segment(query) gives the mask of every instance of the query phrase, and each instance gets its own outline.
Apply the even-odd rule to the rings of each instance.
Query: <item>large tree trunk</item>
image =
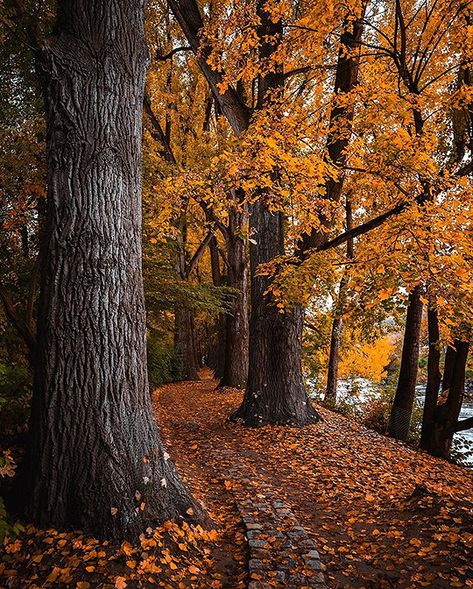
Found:
[[[302,425],[314,422],[318,417],[307,396],[303,385],[302,364],[302,341],[303,311],[301,307],[282,313],[277,308],[271,294],[265,294],[271,284],[271,277],[258,275],[257,270],[259,265],[272,259],[283,252],[283,219],[279,213],[271,214],[263,202],[259,201],[253,205],[251,216],[251,225],[256,243],[250,243],[251,287],[250,356],[248,384],[242,405],[231,418],[243,420],[245,424],[257,426],[269,423],[274,424],[291,424]]]
[[[225,357],[223,377],[219,385],[241,389],[246,389],[248,375],[249,341],[248,292],[247,245],[241,234],[247,219],[247,214],[243,211],[231,210],[229,216],[229,223],[227,237],[227,250],[228,270],[227,285],[237,290],[233,301],[231,314],[227,315],[226,322]]]
[[[42,254],[36,369],[30,429],[31,437],[27,462],[27,516],[41,526],[76,527],[91,533],[114,538],[135,537],[151,524],[183,516],[190,507],[199,512],[162,447],[149,396],[146,363],[145,314],[141,266],[141,119],[144,82],[148,53],[144,38],[144,1],[120,0],[59,0],[54,39],[42,49],[48,134],[48,210]]]
[[[417,380],[421,326],[423,304],[421,300],[421,287],[414,288],[409,298],[403,344],[399,378],[391,412],[388,432],[390,436],[402,440],[407,439],[415,396],[415,389]]]

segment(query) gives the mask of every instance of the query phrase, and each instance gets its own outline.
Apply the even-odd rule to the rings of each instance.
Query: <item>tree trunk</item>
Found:
[[[199,367],[198,353],[195,329],[194,310],[184,307],[177,307],[175,310],[175,332],[174,336],[175,354],[180,370],[180,377],[184,380],[197,380]]]
[[[444,369],[441,388],[442,394],[449,390],[453,375],[456,358],[456,349],[448,345],[445,356]]]
[[[427,374],[427,378],[421,434],[420,447],[428,450],[431,445],[437,404],[441,380],[440,363],[441,352],[440,343],[440,336],[437,310],[429,305],[428,312],[428,333],[429,345]]]
[[[444,403],[437,406],[435,414],[435,419],[429,445],[428,452],[436,456],[448,458],[450,454],[451,445],[454,433],[457,431],[458,419],[461,409],[464,394],[465,374],[469,348],[469,342],[456,340],[454,343],[454,349],[450,354],[450,359],[453,365],[451,372],[451,378],[445,391],[448,391],[448,395]]]
[[[220,313],[217,318],[210,334],[210,343],[207,349],[207,366],[213,370],[215,378],[220,380],[223,376],[224,372],[225,358],[226,336],[227,315],[224,313]],[[214,235],[209,243],[209,247],[212,279],[214,287],[221,287],[224,281],[220,269],[219,255],[217,239]]]
[[[162,447],[149,396],[146,363],[145,314],[141,265],[141,122],[144,82],[148,53],[144,38],[144,1],[119,0],[59,0],[54,39],[42,48],[48,135],[48,209],[42,252],[37,358],[30,428],[31,438],[26,462],[27,492],[26,516],[41,526],[72,527],[110,538],[137,537],[148,525],[184,515],[192,505],[196,516],[199,512]]]
[[[227,282],[228,286],[234,288],[237,292],[233,301],[231,314],[227,315],[226,322],[225,356],[224,371],[220,386],[242,389],[246,389],[248,374],[249,348],[248,288],[247,247],[246,240],[241,236],[242,229],[246,222],[247,218],[246,212],[232,210],[229,215],[229,222],[227,240],[228,277]]]
[[[279,213],[270,213],[264,203],[258,201],[253,206],[251,217],[251,224],[256,243],[250,243],[251,293],[251,307],[249,351],[250,356],[248,384],[242,405],[233,415],[232,419],[242,419],[245,424],[255,426],[263,425],[268,423],[284,425],[289,424],[302,425],[315,422],[318,417],[308,398],[303,384],[302,365],[302,343],[303,311],[301,307],[281,313],[276,306],[272,296],[265,293],[271,285],[271,277],[258,275],[256,271],[260,264],[269,261],[283,252],[283,218]]]
[[[415,396],[415,390],[417,379],[422,313],[423,305],[421,299],[421,286],[416,286],[410,295],[404,335],[400,372],[397,387],[391,412],[388,432],[390,436],[402,440],[407,439]]]
[[[363,32],[363,19],[347,20],[344,24],[344,29],[340,39],[334,90],[335,95],[346,94],[353,90],[358,83],[360,44]],[[354,113],[352,105],[335,105],[330,112],[330,130],[327,140],[327,160],[339,168],[339,177],[326,181],[326,198],[337,202],[341,196],[344,184],[344,176],[343,167],[346,163],[346,153],[351,137],[351,133],[337,134],[333,128],[342,120],[348,127],[350,131]],[[340,283],[338,304],[335,310],[332,327],[325,399],[335,405],[337,392],[339,355],[347,286],[347,280],[344,275]],[[313,247],[322,241],[327,239],[327,233],[314,230],[310,234],[304,235],[301,240],[302,256],[306,248]],[[352,230],[353,225],[351,201],[347,196],[346,205],[346,231]],[[347,241],[347,259],[353,258],[353,239]],[[327,224],[329,220],[321,218],[322,224]],[[364,3],[362,17],[366,6]]]
[[[329,402],[335,405],[336,399],[338,380],[338,374],[339,356],[343,319],[343,310],[345,294],[347,283],[344,276],[340,282],[339,293],[339,299],[336,305],[334,315],[331,334],[327,382],[325,397],[325,402]]]
[[[271,294],[265,294],[271,285],[271,277],[258,275],[259,266],[284,253],[283,214],[271,212],[266,202],[267,192],[262,191],[257,202],[250,207],[250,236],[251,304],[248,383],[243,402],[232,418],[242,420],[246,425],[258,426],[266,423],[303,425],[318,421],[318,415],[308,399],[303,382],[302,367],[302,339],[304,311],[300,307],[280,313]],[[265,8],[265,1],[259,0],[256,11],[261,21],[257,31],[260,42],[259,57],[263,63],[269,61],[277,50],[283,33],[282,20],[274,22]],[[258,77],[258,109],[264,109],[272,98],[271,93],[282,89],[284,78],[281,66],[274,66],[274,70]]]
[[[339,356],[344,313],[346,304],[348,284],[348,280],[345,274],[340,281],[339,294],[333,321],[330,345],[329,362],[327,380],[327,385],[325,397],[325,401],[335,405],[337,398],[338,374]],[[352,204],[350,198],[346,198],[346,227],[347,231],[351,230],[353,226]],[[348,239],[347,244],[346,255],[348,260],[353,259],[354,255],[354,248],[353,239]]]

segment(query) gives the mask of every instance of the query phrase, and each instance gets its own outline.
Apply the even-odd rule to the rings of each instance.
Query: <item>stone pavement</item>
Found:
[[[270,589],[277,587],[292,589],[326,589],[319,554],[314,543],[288,506],[280,500],[270,485],[252,477],[243,463],[227,469],[224,474],[236,501],[239,512],[245,525],[249,551],[249,574],[248,589]],[[229,451],[219,451],[225,454]]]

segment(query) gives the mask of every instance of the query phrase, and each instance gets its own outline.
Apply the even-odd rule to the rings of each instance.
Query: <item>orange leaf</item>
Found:
[[[127,586],[127,584],[124,577],[119,576],[115,578],[115,588],[118,589],[125,589]]]

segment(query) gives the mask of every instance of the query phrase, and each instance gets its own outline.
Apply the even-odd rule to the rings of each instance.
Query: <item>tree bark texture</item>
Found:
[[[141,124],[144,84],[148,55],[144,37],[144,1],[120,0],[59,0],[53,41],[42,49],[47,123],[48,207],[42,255],[36,368],[30,430],[31,437],[25,472],[28,478],[26,516],[41,526],[72,527],[110,538],[136,537],[150,524],[183,516],[192,505],[196,516],[200,513],[163,448],[150,401],[146,364],[145,315],[141,263]]]
[[[245,424],[255,426],[263,425],[268,423],[284,425],[289,424],[302,425],[312,423],[319,418],[308,398],[303,384],[302,365],[302,344],[303,310],[301,306],[281,314],[270,294],[265,294],[271,284],[271,277],[258,275],[257,270],[259,265],[272,259],[283,252],[283,220],[281,215],[269,213],[263,202],[259,201],[252,206],[251,221],[257,243],[250,243],[251,294],[250,341],[249,346],[250,358],[248,384],[242,405],[233,415],[233,419],[242,419]]]
[[[396,392],[391,412],[388,432],[391,437],[401,440],[407,439],[415,396],[415,389],[417,380],[421,327],[423,304],[421,300],[421,287],[417,286],[413,290],[409,297],[403,343],[400,371]]]

